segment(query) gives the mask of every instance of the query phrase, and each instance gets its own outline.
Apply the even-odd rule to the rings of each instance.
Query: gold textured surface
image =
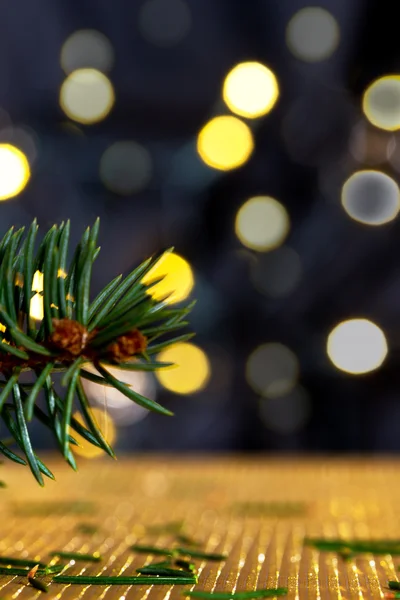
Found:
[[[48,553],[55,550],[86,552],[100,551],[104,559],[101,563],[70,564],[66,574],[130,574],[152,558],[131,552],[128,547],[135,543],[169,546],[173,538],[166,534],[148,535],[146,526],[184,519],[184,532],[203,542],[204,550],[228,553],[227,562],[196,561],[200,580],[195,589],[224,591],[289,586],[288,599],[347,598],[382,598],[388,579],[397,579],[400,557],[366,555],[345,562],[333,553],[321,553],[302,544],[303,536],[316,536],[373,539],[400,539],[400,488],[397,484],[400,462],[395,460],[261,459],[225,458],[211,456],[207,458],[136,457],[128,459],[81,462],[78,474],[56,461],[46,462],[58,478],[56,482],[48,480],[44,489],[37,486],[27,469],[7,462],[2,467],[1,477],[7,482],[8,488],[0,490],[1,516],[0,554],[48,560]],[[181,598],[182,586],[159,586],[70,586],[52,583],[46,598],[69,600],[84,598],[170,600]],[[0,576],[0,598],[38,599],[42,593],[27,586],[25,578]],[[281,504],[274,505],[280,516],[274,513],[271,502],[305,503],[305,514],[284,514]],[[80,533],[79,524],[93,524],[99,528],[95,534]]]

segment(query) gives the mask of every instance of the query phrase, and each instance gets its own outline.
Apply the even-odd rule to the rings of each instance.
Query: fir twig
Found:
[[[35,219],[24,236],[24,228],[7,231],[0,243],[0,370],[3,378],[0,382],[0,416],[9,430],[13,440],[24,453],[26,460],[16,454],[0,441],[0,452],[9,459],[24,465],[28,464],[38,482],[43,485],[42,473],[53,479],[52,474],[37,456],[31,444],[28,426],[29,421],[37,419],[53,431],[56,442],[66,461],[76,470],[76,464],[70,447],[76,442],[70,434],[73,430],[114,458],[114,453],[103,436],[93,416],[81,382],[81,377],[115,388],[131,400],[148,409],[167,415],[173,414],[154,401],[143,396],[111,374],[109,367],[116,364],[121,370],[138,371],[152,371],[173,366],[149,358],[171,344],[189,339],[192,334],[184,334],[174,338],[154,343],[161,336],[166,336],[187,325],[185,318],[194,304],[179,308],[170,308],[167,298],[156,300],[148,293],[158,280],[143,284],[142,280],[162,256],[162,252],[145,260],[126,277],[118,276],[110,283],[90,303],[90,283],[93,266],[100,249],[97,245],[99,220],[86,229],[68,265],[68,248],[70,233],[70,221],[52,227],[44,236],[36,251],[35,246],[38,235],[38,227]],[[43,274],[43,320],[37,324],[31,314],[31,301],[33,294],[42,292],[32,285],[37,271]],[[62,394],[57,394],[51,374],[60,371],[64,373],[63,382],[66,388]],[[37,379],[29,385],[19,382],[19,373],[29,369]],[[86,427],[72,415],[77,399]],[[37,401],[42,392],[45,398],[45,409],[37,407]],[[98,374],[84,367],[92,364]],[[11,394],[12,404],[6,404]]]

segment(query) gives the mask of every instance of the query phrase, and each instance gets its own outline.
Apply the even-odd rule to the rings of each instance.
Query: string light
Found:
[[[369,372],[379,368],[385,359],[388,351],[387,342],[383,331],[374,323],[366,319],[351,319],[340,323],[332,330],[328,337],[327,344],[327,354],[334,365],[339,369],[352,374],[361,374]]]
[[[225,171],[233,169],[243,165],[248,160],[252,153],[254,148],[253,137],[251,131],[247,125],[236,117],[230,116],[219,116],[210,120],[201,130],[197,139],[197,151],[201,158],[208,166]]]
[[[194,285],[194,277],[193,272],[188,262],[181,256],[173,252],[169,252],[164,254],[152,269],[143,277],[142,282],[148,283],[163,276],[161,281],[149,289],[149,293],[154,299],[159,300],[170,294],[166,300],[169,303],[177,303],[187,298],[191,292]]]
[[[256,118],[266,114],[274,107],[279,95],[279,89],[277,80],[273,72],[263,64],[256,62],[245,62],[237,65],[229,72],[225,79],[223,86],[223,99],[232,112],[248,118]]]
[[[151,178],[152,172],[152,162],[149,152],[141,145],[133,141],[121,141],[113,144],[105,151],[101,158],[100,165],[100,177],[106,187],[115,193],[122,195],[127,195],[138,192],[147,186]]]
[[[256,260],[250,263],[250,276],[252,281],[258,290],[263,293],[272,298],[281,298],[290,294],[300,282],[302,273],[302,268],[299,255],[291,248],[287,247],[282,247],[265,254],[258,255]]]
[[[114,105],[115,97],[113,87],[109,79],[102,73],[96,69],[86,68],[74,71],[66,78],[61,87],[60,94],[60,104],[62,109],[69,118],[83,124],[92,124],[103,120],[109,113]]]
[[[341,197],[342,204],[345,210],[351,218],[362,223],[374,226],[382,225],[391,221],[396,218],[400,209],[400,191],[396,182],[390,177],[382,172],[371,170],[355,172],[343,185]]]
[[[113,420],[104,408],[92,407],[90,411],[93,418],[98,424],[103,436],[109,445],[113,445],[116,438],[116,429]],[[69,428],[69,434],[78,442],[79,446],[71,445],[71,448],[75,454],[88,459],[96,458],[104,455],[104,451],[100,448],[91,444],[75,431]],[[86,426],[86,424],[82,416],[78,411],[73,416],[80,424]]]
[[[324,60],[330,57],[334,52],[338,46],[340,35],[338,23],[331,13],[320,7],[305,7],[295,13],[289,22],[286,31],[286,42],[289,49],[296,58],[308,62],[316,62]]]
[[[85,68],[92,68],[105,73],[111,70],[114,60],[114,51],[110,41],[104,34],[96,30],[88,29],[83,30],[79,30],[75,32],[67,38],[62,47],[60,60],[63,70],[68,74],[78,69]]]
[[[368,120],[375,126],[388,131],[394,131],[400,128],[400,75],[388,75],[377,79],[368,86],[364,93],[362,104],[363,111]]]
[[[30,168],[28,160],[23,152],[13,145],[6,143],[0,143],[0,202],[16,196],[25,188],[30,178]]]
[[[204,351],[197,346],[191,343],[176,343],[158,355],[157,360],[164,362],[172,362],[175,366],[171,368],[167,368],[156,371],[156,375],[161,384],[167,389],[178,394],[186,395],[199,391],[205,387],[209,380],[211,372],[209,361]]]
[[[260,346],[253,351],[249,357],[246,364],[246,378],[250,386],[259,394],[263,396],[273,398],[282,396],[290,392],[296,383],[299,371],[299,365],[296,355],[287,347],[279,343],[267,343]]]
[[[284,206],[279,202],[273,198],[268,196],[258,196],[251,198],[242,205],[237,214],[235,222],[235,232],[242,244],[249,248],[259,251],[266,251],[277,247],[283,243],[289,231],[290,223],[288,214]]]
[[[309,418],[311,411],[311,403],[307,392],[299,386],[297,386],[287,394],[277,398],[262,398],[259,403],[259,412],[261,419],[268,429],[280,434],[292,434],[302,429],[306,424]]]
[[[120,392],[111,386],[104,386],[86,379],[82,378],[82,384],[90,400],[102,407],[106,406],[107,412],[117,426],[128,426],[141,420],[149,414],[149,411],[133,402]],[[115,377],[132,387],[138,393],[148,398],[155,400],[156,395],[155,382],[150,373],[139,371],[128,371],[113,367],[107,366],[107,370]],[[85,369],[96,374],[96,370],[91,364],[86,364]]]

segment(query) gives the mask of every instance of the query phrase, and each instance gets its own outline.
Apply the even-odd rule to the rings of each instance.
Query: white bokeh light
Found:
[[[342,204],[346,212],[354,219],[362,223],[374,226],[382,225],[391,221],[396,218],[400,209],[400,191],[396,182],[390,177],[382,172],[369,170],[355,172],[345,183],[342,190]]]
[[[272,398],[281,396],[289,392],[296,384],[299,372],[299,365],[296,355],[287,347],[279,343],[268,343],[260,346],[254,350],[247,360],[246,369],[246,378],[249,384],[255,391],[263,396]]]
[[[95,69],[89,68],[82,68],[74,71],[66,78],[61,87],[60,92],[60,105],[65,114],[73,120],[83,124],[89,124],[96,123],[104,119],[110,113],[115,101],[115,96],[113,87],[110,80],[101,72]]]
[[[268,429],[280,434],[292,434],[300,430],[306,425],[311,413],[311,403],[307,392],[302,388],[298,386],[282,397],[270,399],[262,398],[259,403],[259,411],[260,417]]]
[[[91,401],[99,406],[104,407],[112,418],[114,423],[119,426],[126,426],[138,422],[147,416],[148,410],[138,405],[111,386],[103,386],[89,380],[82,378],[82,383],[87,394]],[[142,371],[128,371],[113,367],[107,366],[107,370],[121,381],[127,384],[140,394],[154,400],[156,396],[156,384],[154,379],[150,373]],[[98,374],[94,367],[90,365],[85,365],[85,370]]]
[[[331,13],[320,7],[305,7],[294,14],[288,24],[286,32],[286,42],[289,49],[296,58],[308,62],[316,62],[324,60],[330,57],[338,46],[340,35],[338,23]]]
[[[129,195],[138,192],[146,187],[151,179],[152,175],[152,161],[149,152],[141,145],[133,141],[120,141],[113,144],[105,150],[100,161],[100,178],[106,187],[115,193],[122,195]]]
[[[107,37],[102,33],[96,30],[90,29],[79,30],[70,35],[65,42],[62,47],[60,60],[63,70],[68,74],[78,69],[85,68],[92,68],[105,73],[109,72],[113,66],[114,58],[114,51],[111,43]]]
[[[346,372],[353,374],[361,374],[369,372],[379,368],[385,359],[388,351],[387,342],[384,333],[377,325],[366,319],[353,319],[339,323],[328,336],[327,345],[327,353],[330,359],[337,368]]]
[[[292,293],[301,280],[302,272],[302,268],[299,255],[292,249],[288,247],[282,247],[267,253],[258,255],[256,260],[250,262],[250,278],[257,289],[262,293],[272,298],[279,298],[284,297]]]
[[[243,245],[257,251],[268,251],[281,245],[289,232],[290,224],[289,216],[285,208],[280,202],[269,196],[257,196],[249,199],[238,210],[235,222],[235,231],[237,236]]]
[[[400,75],[388,75],[377,79],[368,86],[364,93],[362,105],[363,111],[368,120],[375,126],[388,131],[394,131],[400,128]]]

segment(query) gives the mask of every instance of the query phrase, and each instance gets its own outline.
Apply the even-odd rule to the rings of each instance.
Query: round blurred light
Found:
[[[298,254],[292,249],[288,247],[283,247],[265,254],[259,255],[256,260],[250,264],[250,272],[251,280],[259,291],[273,298],[280,298],[289,295],[296,287],[301,279],[302,271],[301,262]]]
[[[202,160],[209,166],[224,171],[236,168],[242,165],[249,159],[254,147],[252,132],[246,124],[237,118],[232,116],[219,116],[210,120],[201,130],[198,135],[197,142],[197,150]]]
[[[36,292],[32,298],[31,297],[30,308],[30,316],[36,320],[42,321],[44,317],[43,298],[44,297],[40,294]]]
[[[109,386],[104,386],[82,378],[81,380],[84,388],[89,398],[98,405],[105,407],[116,425],[125,426],[138,422],[148,415],[148,410],[138,405],[113,387]],[[107,370],[119,380],[127,384],[140,394],[146,397],[154,400],[156,396],[156,389],[155,382],[150,373],[142,371],[128,371],[114,367],[107,366]],[[97,374],[97,372],[94,367],[88,364],[85,369]]]
[[[287,394],[295,386],[299,371],[299,365],[296,355],[287,347],[279,343],[268,343],[260,346],[254,350],[247,360],[246,369],[246,378],[249,384],[255,391],[263,396],[274,398]]]
[[[161,384],[167,389],[178,394],[191,394],[202,389],[207,385],[210,375],[210,364],[205,352],[195,345],[190,343],[176,343],[159,354],[157,360],[164,362],[173,362],[176,366],[156,371],[156,375]]]
[[[109,445],[113,444],[116,438],[116,430],[112,419],[104,408],[97,408],[95,407],[90,409],[92,416],[97,423],[105,439]],[[69,433],[79,444],[79,446],[71,445],[74,454],[87,458],[95,458],[99,456],[104,455],[104,451],[100,448],[91,444],[87,441],[79,434],[70,427]],[[81,425],[87,426],[80,412],[76,412],[73,416]]]
[[[393,136],[383,131],[377,129],[364,121],[359,123],[353,128],[349,144],[350,152],[357,161],[366,165],[377,165],[387,161],[394,154],[396,147],[396,143]]]
[[[379,171],[367,170],[369,171],[359,171],[353,174],[344,184],[342,190],[342,205],[350,217],[362,223],[375,226],[384,224],[389,222],[396,218],[400,208],[400,191],[396,182],[390,177]]]
[[[306,424],[309,418],[311,411],[311,405],[309,397],[302,387],[296,387],[287,394],[281,397],[268,399],[262,398],[259,404],[260,417],[268,428],[280,434],[291,434],[303,428]]]
[[[26,157],[31,166],[37,158],[37,136],[30,128],[24,127],[15,127],[11,126],[0,130],[0,144],[3,143],[9,144],[20,149]]]
[[[80,123],[86,124],[90,124],[98,122],[105,118],[112,109],[115,99],[113,86],[108,78],[103,73],[94,69],[87,68],[74,71],[66,78],[61,87],[60,94],[60,104],[62,109],[69,118]]]
[[[282,244],[288,233],[290,225],[288,213],[283,205],[273,198],[266,196],[257,196],[251,198],[242,205],[237,214],[235,224],[235,232],[242,244],[252,249],[259,251],[266,251],[277,247]]]
[[[160,277],[164,277],[161,281],[149,289],[148,293],[156,300],[160,300],[168,294],[172,294],[165,300],[169,303],[177,303],[187,298],[191,292],[194,285],[194,278],[192,270],[188,262],[181,256],[173,252],[169,252],[164,254],[152,269],[143,277],[142,282],[146,284]]]
[[[223,99],[231,111],[242,116],[249,118],[255,118],[266,114],[274,107],[279,95],[279,90],[276,78],[273,72],[261,63],[255,62],[245,62],[237,65],[229,72],[225,79],[223,87]]]
[[[19,194],[24,189],[28,182],[30,177],[30,168],[29,163],[24,153],[13,145],[5,143],[0,143],[0,200],[6,200]]]
[[[354,374],[363,374],[374,370],[380,367],[386,357],[388,350],[386,339],[382,330],[376,325],[370,321],[365,319],[353,319],[342,322],[334,328],[328,337],[327,346],[327,352],[330,359],[337,368],[346,372]]]
[[[121,141],[115,143],[108,148],[101,157],[100,166],[100,177],[106,187],[117,194],[128,195],[135,193],[145,188],[151,179],[152,171],[152,162],[149,152],[141,145],[133,141]]]
[[[289,22],[286,31],[286,42],[289,49],[296,58],[308,62],[316,62],[324,60],[331,56],[338,46],[340,36],[338,23],[331,13],[320,7],[306,7],[295,13]]]
[[[400,75],[389,75],[376,80],[364,91],[362,106],[365,115],[372,124],[384,130],[393,131],[400,128]]]
[[[78,69],[87,68],[92,68],[102,72],[108,72],[112,67],[114,60],[114,51],[110,41],[106,36],[97,30],[87,29],[77,31],[68,37],[62,47],[61,54],[61,65],[64,71],[68,74]]]
[[[179,43],[189,32],[191,25],[191,14],[189,8],[184,0],[147,0],[142,7],[139,16],[139,27],[143,37],[153,44],[164,47],[172,46]]]

